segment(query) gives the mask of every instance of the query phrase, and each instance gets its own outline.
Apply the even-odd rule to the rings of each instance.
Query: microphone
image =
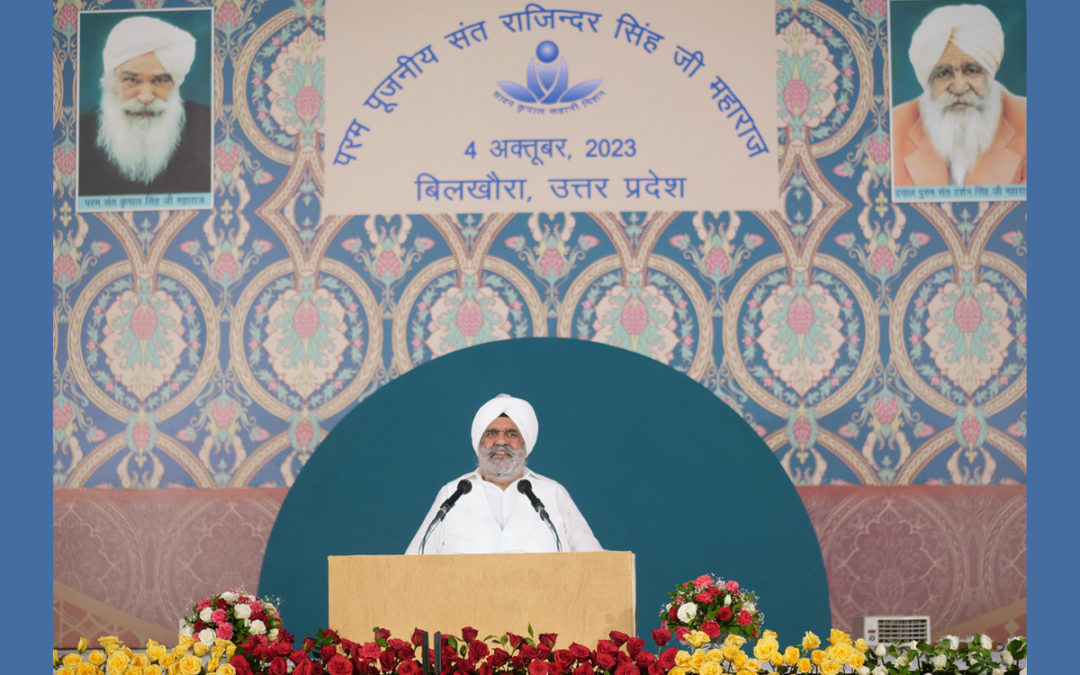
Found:
[[[436,524],[442,521],[448,512],[456,503],[461,496],[470,492],[473,486],[471,482],[465,478],[459,481],[453,494],[444,501],[440,506],[437,513],[428,526],[426,530],[419,549],[419,554],[423,554],[426,546],[426,542]]]
[[[518,491],[527,497],[534,510],[538,513],[540,517],[548,526],[555,538],[557,550],[561,552],[561,542],[558,533],[541,501],[535,494],[532,489],[531,481],[527,479],[521,479],[517,485]]]

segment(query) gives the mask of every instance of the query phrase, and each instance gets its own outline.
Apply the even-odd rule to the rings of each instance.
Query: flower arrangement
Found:
[[[660,611],[661,626],[652,637],[662,646],[670,637],[671,631],[681,641],[686,642],[686,635],[694,630],[704,632],[710,640],[717,639],[721,634],[738,635],[748,639],[756,639],[760,634],[764,616],[757,606],[758,597],[752,590],[741,588],[738,581],[726,580],[704,573],[692,581],[677,585],[669,594],[672,599]]]
[[[193,605],[191,613],[180,620],[179,631],[182,636],[194,637],[205,645],[213,644],[215,639],[223,639],[239,643],[254,635],[264,635],[272,642],[278,639],[282,623],[281,617],[274,604],[265,599],[260,599],[242,590],[231,590],[204,598]]]
[[[181,637],[177,645],[171,649],[153,640],[148,640],[144,651],[135,651],[124,645],[116,636],[105,636],[98,639],[103,650],[88,650],[89,644],[85,638],[80,639],[76,651],[61,656],[54,649],[53,666],[55,675],[160,675],[175,673],[182,675],[236,675],[236,669],[229,660],[235,658],[236,645],[227,640],[217,639],[209,646],[191,637]]]
[[[933,644],[922,641],[897,644],[880,644],[867,651],[867,664],[870,675],[907,675],[913,671],[949,675],[1026,675],[1026,668],[1023,664],[1027,655],[1027,637],[1013,637],[1005,644],[995,644],[989,636],[976,634],[970,642],[961,641],[957,636],[949,635],[943,637]]]

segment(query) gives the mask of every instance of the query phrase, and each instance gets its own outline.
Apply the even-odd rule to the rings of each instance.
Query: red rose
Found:
[[[422,646],[424,639],[424,631],[416,627],[411,637],[411,641],[414,646]]]
[[[675,657],[679,650],[675,647],[670,647],[659,654],[658,661],[664,671],[668,671],[675,666]]]
[[[736,595],[739,591],[739,585],[737,581],[732,580],[725,583],[725,588]]]
[[[655,661],[648,666],[648,675],[665,675],[666,672],[660,664],[659,661]]]
[[[522,657],[528,660],[533,660],[537,658],[538,652],[537,648],[527,643],[522,644],[520,649],[520,653]]]
[[[477,672],[478,675],[494,675],[494,668],[489,662],[484,662],[478,665]]]
[[[733,614],[731,609],[727,607],[720,607],[717,612],[716,619],[721,622],[727,622],[732,618]]]
[[[616,654],[617,663],[620,665],[630,663],[632,663],[632,659],[626,652],[620,652]]]
[[[635,658],[635,662],[638,667],[642,669],[647,669],[656,661],[656,657],[651,652],[645,651],[640,651]]]
[[[314,675],[314,665],[310,660],[305,658],[297,664],[293,671],[293,675]]]
[[[362,658],[370,660],[378,658],[381,652],[381,649],[377,643],[373,642],[367,642],[361,647],[359,653]]]
[[[592,653],[589,648],[579,643],[572,642],[568,649],[575,659],[581,661],[590,658]]]
[[[753,618],[750,612],[746,610],[741,610],[738,615],[737,623],[741,626],[745,626],[749,625],[753,622]]]
[[[631,658],[636,658],[639,653],[641,652],[645,645],[645,643],[643,639],[636,637],[627,639],[627,651]]]
[[[689,633],[689,629],[684,626],[678,626],[675,630],[675,636],[680,640],[684,640]]]
[[[527,666],[527,661],[520,652],[511,657],[510,661],[514,670],[524,670]]]
[[[547,661],[553,650],[552,647],[545,643],[541,643],[536,649],[536,658]]]
[[[704,632],[712,639],[718,637],[721,631],[719,624],[715,621],[707,621],[702,624],[701,629]]]
[[[467,642],[471,642],[476,639],[478,635],[478,631],[474,628],[470,627],[462,627],[462,635],[463,639]]]
[[[615,675],[639,675],[639,671],[636,665],[630,662],[619,665],[615,672]]]
[[[292,651],[292,646],[291,641],[280,640],[271,646],[272,648],[272,653],[278,656],[287,657]]]
[[[299,650],[295,650],[290,653],[289,658],[294,664],[298,664],[307,658],[307,654]]]
[[[387,639],[390,635],[390,630],[382,628],[375,631],[375,640],[383,640]]]
[[[614,643],[618,646],[620,646],[625,643],[626,643],[629,638],[628,634],[618,631],[613,630],[609,632],[609,636]]]
[[[398,675],[421,675],[421,666],[414,660],[406,660],[401,663],[398,668]]]
[[[669,619],[673,620],[677,620],[678,606],[673,604],[669,610],[668,615]]]
[[[287,663],[285,659],[280,656],[275,656],[270,662],[268,669],[269,675],[284,675],[287,671]]]
[[[330,675],[352,675],[353,671],[353,665],[343,654],[334,654],[326,663],[325,670]],[[407,675],[404,671],[404,667],[398,672],[403,675]],[[417,673],[408,675],[419,675]]]
[[[496,668],[501,666],[509,660],[509,655],[505,650],[500,647],[496,647],[486,661]]]
[[[529,675],[548,675],[549,665],[546,661],[534,660],[528,664],[528,671]]]
[[[383,651],[379,656],[379,663],[383,670],[390,671],[394,670],[397,660],[394,653],[391,651]]]
[[[252,675],[252,671],[249,664],[245,658],[239,654],[235,654],[228,662],[236,669],[237,675]]]
[[[301,651],[308,653],[314,648],[315,644],[314,638],[310,637],[306,637],[302,643]]]
[[[553,659],[555,667],[560,673],[564,673],[570,670],[573,665],[575,658],[571,651],[568,649],[561,649],[553,651]]]
[[[596,663],[598,667],[605,670],[609,670],[615,666],[616,660],[613,654],[601,652],[598,650],[596,658]]]
[[[591,665],[586,662],[578,665],[573,672],[573,675],[593,675],[593,669]]]
[[[672,632],[664,628],[652,629],[652,638],[659,648],[663,646],[671,639]]]
[[[512,648],[517,649],[525,640],[525,638],[519,635],[512,633],[507,632],[507,636],[510,644]]]
[[[619,650],[618,646],[613,641],[600,639],[597,644],[597,652],[598,654],[602,653],[614,656]]]
[[[468,649],[468,657],[471,662],[475,662],[488,656],[490,650],[487,644],[482,641],[476,640],[470,642]]]
[[[324,645],[320,650],[320,657],[324,663],[328,663],[337,652],[336,646],[332,645]]]

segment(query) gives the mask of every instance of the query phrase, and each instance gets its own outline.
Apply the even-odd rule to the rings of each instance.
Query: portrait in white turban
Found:
[[[504,414],[511,419],[518,428],[524,442],[527,456],[531,452],[536,442],[538,431],[538,421],[533,407],[525,400],[513,397],[507,394],[499,394],[481,406],[475,415],[471,427],[471,437],[474,450],[478,453],[482,436],[485,430],[493,421]]]
[[[913,34],[908,53],[913,68],[920,83],[926,87],[933,69],[950,42],[971,56],[993,77],[999,68],[1004,52],[1004,33],[1000,22],[993,12],[983,5],[964,4],[938,7],[927,15]]]

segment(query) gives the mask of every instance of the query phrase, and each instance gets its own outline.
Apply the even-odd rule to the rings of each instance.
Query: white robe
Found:
[[[458,499],[443,521],[431,531],[424,548],[424,554],[447,553],[556,552],[555,536],[530,504],[528,498],[517,490],[518,480],[511,483],[505,491],[481,478],[477,470],[448,483],[440,489],[431,508],[407,549],[405,554],[418,554],[424,534],[442,503],[453,494],[460,480],[467,479],[473,484],[472,490]],[[558,533],[562,551],[575,552],[603,550],[565,488],[557,482],[528,470],[524,477],[531,481],[534,494],[542,503]]]

